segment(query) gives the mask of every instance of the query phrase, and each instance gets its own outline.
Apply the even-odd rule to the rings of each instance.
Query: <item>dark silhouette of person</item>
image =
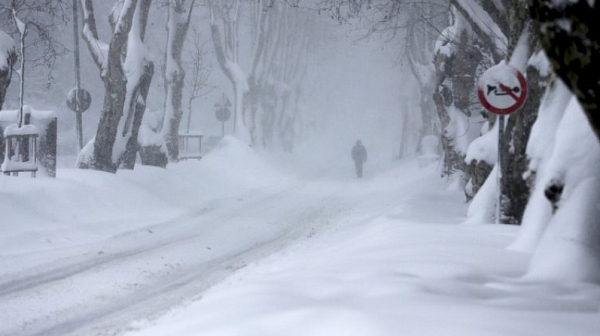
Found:
[[[353,159],[355,163],[356,173],[358,178],[362,178],[363,172],[363,165],[367,160],[367,152],[365,147],[362,143],[360,139],[358,140],[357,140],[353,148],[352,149],[352,159]]]

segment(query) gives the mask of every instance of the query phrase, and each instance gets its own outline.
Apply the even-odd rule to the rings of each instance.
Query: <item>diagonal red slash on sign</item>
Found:
[[[499,115],[507,115],[513,113],[523,106],[527,97],[527,83],[525,78],[522,73],[515,68],[507,64],[501,63],[485,71],[479,79],[478,82],[477,95],[483,106],[489,112]],[[511,77],[517,80],[518,82],[513,89],[506,85],[501,83],[506,78],[510,79]],[[511,96],[513,101],[502,99],[496,99],[496,96],[506,96]],[[489,94],[494,91],[494,98]],[[489,98],[493,98],[490,102]]]
[[[519,97],[518,97],[514,94],[510,88],[500,83],[498,83],[500,87],[503,91],[509,95],[516,101],[520,100],[519,99]]]

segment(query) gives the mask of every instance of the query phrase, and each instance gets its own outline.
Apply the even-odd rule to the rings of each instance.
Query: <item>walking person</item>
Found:
[[[353,148],[352,149],[352,159],[353,159],[355,163],[356,173],[358,178],[362,178],[363,172],[363,165],[367,160],[367,152],[365,147],[362,143],[360,139],[358,140],[357,140]]]

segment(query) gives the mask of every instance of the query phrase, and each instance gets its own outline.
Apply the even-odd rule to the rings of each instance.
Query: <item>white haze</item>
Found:
[[[348,37],[343,37],[329,50],[322,50],[328,56],[320,58],[316,54],[308,79],[303,108],[315,117],[316,130],[314,136],[298,147],[298,155],[308,161],[323,169],[349,170],[351,166],[350,151],[357,139],[361,139],[368,152],[367,175],[370,169],[389,163],[397,157],[399,148],[402,113],[409,113],[400,109],[406,104],[401,99],[400,93],[411,83],[411,79],[402,72],[392,51],[383,49],[380,44],[364,40],[354,42]]]

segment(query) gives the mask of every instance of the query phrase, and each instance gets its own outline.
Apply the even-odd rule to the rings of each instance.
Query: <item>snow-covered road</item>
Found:
[[[369,166],[364,180],[354,178],[351,165],[340,161],[309,169],[256,153],[235,139],[229,138],[201,161],[182,162],[163,169],[140,167],[114,175],[90,171],[60,169],[58,179],[0,178],[0,335],[118,335],[165,336],[170,335],[253,336],[258,335],[363,336],[430,335],[491,336],[522,335],[591,335],[600,328],[600,286],[587,283],[546,283],[524,278],[531,255],[506,249],[518,233],[518,227],[502,225],[461,225],[467,208],[461,191],[448,188],[433,166],[420,168],[416,162],[395,162],[385,169]]]
[[[306,239],[342,224],[356,224],[369,221],[398,207],[417,192],[422,192],[423,179],[431,179],[432,174],[411,172],[404,178],[399,170],[387,171],[385,178],[358,181],[349,176],[337,180],[273,177],[274,172],[246,164],[245,173],[271,182],[230,187],[221,197],[195,197],[180,211],[173,211],[159,217],[160,209],[148,208],[149,217],[135,212],[125,213],[117,219],[105,219],[101,216],[78,219],[92,223],[87,230],[101,232],[96,236],[87,232],[79,234],[87,238],[75,243],[70,236],[76,235],[78,221],[56,230],[37,229],[32,235],[39,238],[24,242],[36,246],[3,251],[2,258],[3,271],[0,277],[0,335],[111,335],[123,330],[134,320],[157,316],[171,308],[196,297],[208,288],[249,263],[265,257],[301,239]],[[44,236],[67,237],[62,244],[39,248],[39,240]],[[178,166],[178,173],[186,175],[197,163]],[[239,157],[241,150],[235,142],[227,150],[236,152],[222,155]],[[82,181],[77,171],[66,180]],[[18,231],[15,237],[26,236],[29,230]],[[460,208],[454,213],[458,217],[464,209]],[[177,190],[168,190],[166,198]],[[154,212],[158,220],[152,220]]]

